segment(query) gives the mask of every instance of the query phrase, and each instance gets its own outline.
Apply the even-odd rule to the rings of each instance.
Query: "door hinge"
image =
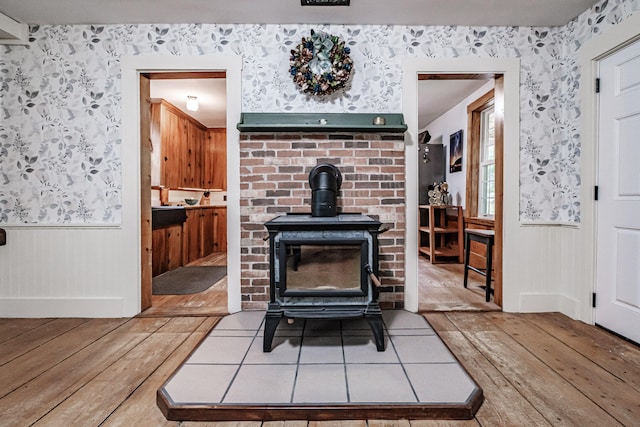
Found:
[[[597,201],[599,196],[599,188],[596,184],[596,186],[594,186],[594,200]]]
[[[595,308],[596,306],[596,293],[594,293],[596,292],[592,293],[592,307]]]
[[[600,93],[600,78],[596,78],[595,81],[595,91],[596,93]]]

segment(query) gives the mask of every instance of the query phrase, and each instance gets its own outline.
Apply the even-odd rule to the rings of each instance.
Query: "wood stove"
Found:
[[[381,310],[378,303],[378,293],[374,281],[378,274],[378,236],[381,232],[379,221],[360,213],[336,213],[335,208],[335,194],[340,187],[341,177],[333,165],[319,165],[310,173],[310,183],[314,192],[312,214],[288,214],[279,216],[265,223],[269,236],[270,276],[270,301],[266,312],[263,348],[265,352],[271,351],[273,337],[281,318],[294,319],[330,318],[341,319],[365,318],[370,325],[378,351],[385,351]],[[318,178],[318,173],[333,176],[338,183],[334,185],[327,177]],[[318,183],[327,186],[319,191],[313,186]]]

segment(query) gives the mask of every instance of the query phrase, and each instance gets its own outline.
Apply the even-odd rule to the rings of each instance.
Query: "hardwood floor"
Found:
[[[591,426],[637,425],[640,418],[640,348],[600,329],[569,319],[561,314],[511,314],[499,312],[426,313],[427,319],[482,388],[486,399],[474,419],[465,421],[401,420],[361,420],[338,422],[168,422],[156,406],[156,391],[218,320],[220,317],[139,317],[127,319],[0,319],[0,424],[4,426],[113,426],[318,427],[349,426],[368,427],[569,426]]]
[[[200,293],[184,295],[152,295],[152,306],[139,315],[143,317],[158,316],[162,317],[179,316],[220,316],[228,314],[227,307],[227,279],[226,277],[210,288]],[[215,252],[206,257],[191,262],[188,266],[223,266],[227,265],[227,256],[226,252]]]
[[[464,265],[459,263],[443,264],[431,264],[425,257],[420,256],[418,262],[419,292],[419,312],[444,311],[500,311],[501,307],[491,301],[486,303],[485,290],[481,287],[485,282],[485,277],[472,271],[469,272],[468,283],[468,288],[464,288],[463,283]]]

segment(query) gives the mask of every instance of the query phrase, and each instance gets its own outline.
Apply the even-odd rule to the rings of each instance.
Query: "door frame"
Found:
[[[142,214],[141,187],[143,169],[141,165],[141,152],[146,148],[142,145],[140,129],[141,112],[140,95],[140,74],[153,72],[226,71],[227,111],[226,123],[227,129],[227,221],[228,245],[227,251],[228,289],[227,309],[230,314],[241,310],[240,267],[240,163],[239,132],[236,127],[241,115],[241,82],[242,60],[240,56],[226,55],[174,56],[148,55],[138,55],[121,57],[122,85],[122,182],[123,226],[126,224],[136,231],[130,237],[130,244],[137,248],[138,267],[134,289],[125,289],[126,297],[136,301],[139,313],[142,309],[143,292],[148,293],[149,284],[142,283],[142,253],[149,248],[143,247],[142,232],[152,226]]]
[[[582,72],[582,80],[580,84],[582,152],[581,166],[582,172],[582,208],[581,222],[582,232],[576,248],[582,251],[579,259],[586,260],[585,265],[591,264],[591,268],[582,268],[579,273],[583,276],[578,278],[577,283],[584,283],[580,291],[579,301],[585,301],[580,308],[581,314],[580,318],[588,323],[595,324],[595,308],[591,303],[596,290],[597,232],[597,205],[594,199],[594,189],[597,184],[598,140],[598,97],[596,93],[596,79],[598,75],[599,62],[606,57],[640,39],[640,14],[635,14],[584,43],[578,54],[578,59]]]
[[[510,258],[516,256],[517,243],[514,239],[515,233],[508,233],[519,226],[519,166],[520,114],[519,97],[520,75],[520,60],[516,58],[488,58],[465,57],[440,59],[422,58],[402,58],[403,82],[403,113],[408,129],[405,135],[406,198],[405,211],[406,224],[405,228],[405,308],[410,311],[417,312],[419,300],[418,285],[418,180],[419,159],[416,155],[418,135],[418,74],[502,74],[504,78],[504,141],[510,141],[503,146],[504,159],[503,176],[503,225],[502,232],[497,232],[497,238],[502,240],[502,283],[508,285],[502,287],[501,304],[504,311],[518,311],[519,297],[516,263],[510,262]]]

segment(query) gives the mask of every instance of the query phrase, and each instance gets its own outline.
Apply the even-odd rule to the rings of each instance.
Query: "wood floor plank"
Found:
[[[447,313],[447,317],[460,331],[482,331],[501,330],[493,321],[492,318],[486,316],[481,313],[455,312]],[[499,316],[503,313],[497,312],[495,316]]]
[[[291,420],[287,421],[269,421],[263,422],[261,427],[307,427],[308,425],[308,421],[304,420]]]
[[[0,343],[14,338],[33,329],[37,328],[44,324],[53,320],[49,318],[29,319],[22,319],[0,318]]]
[[[510,382],[503,374],[500,369],[492,364],[466,337],[462,331],[441,331],[436,329],[441,338],[456,356],[464,367],[484,391],[485,400],[476,415],[476,419],[484,426],[503,426],[507,427],[520,425],[525,426],[549,426],[549,423],[540,413]]]
[[[3,365],[19,356],[28,352],[52,340],[70,330],[86,322],[88,319],[68,318],[57,319],[44,323],[0,344],[0,365]]]
[[[160,333],[173,333],[180,332],[187,333],[191,332],[189,336],[141,385],[103,422],[102,427],[128,427],[134,424],[138,427],[146,427],[177,426],[178,422],[166,420],[156,403],[156,392],[183,362],[197,345],[208,333],[219,319],[215,318],[188,318],[189,322],[170,322],[166,328],[162,328]],[[195,320],[200,320],[200,324],[196,324]]]
[[[127,321],[127,319],[92,319],[67,332],[10,362],[0,366],[0,398],[6,395],[72,355],[88,345],[95,340],[115,329]]]
[[[640,390],[640,346],[627,342],[604,330],[591,326],[579,321],[572,320],[565,316],[558,313],[537,314],[537,313],[521,315],[525,318],[561,341],[567,343],[570,347],[629,385],[636,390]]]
[[[309,421],[308,427],[366,427],[366,420],[342,420],[340,421]]]
[[[381,420],[374,419],[370,420],[367,420],[367,426],[370,427],[410,427],[410,424],[408,420]]]
[[[465,337],[498,368],[514,387],[554,426],[614,426],[619,424],[615,419],[560,376],[512,338],[505,331],[464,331]]]
[[[535,324],[517,316],[507,314],[503,314],[499,319],[502,328],[524,347],[571,384],[624,425],[631,425],[640,422],[640,392],[627,384],[621,379],[613,375],[579,353],[573,350],[570,345],[557,339],[539,328]],[[603,354],[608,351],[602,349]]]
[[[6,396],[0,400],[0,418],[5,425],[23,426],[32,424],[94,378],[168,321],[168,319],[133,319],[93,342],[67,359],[56,365]]]
[[[35,425],[97,425],[104,420],[146,380],[157,367],[161,364],[189,337],[189,333],[157,333],[151,335],[85,385],[82,389],[73,394],[36,423]]]
[[[481,425],[477,420],[474,419],[470,420],[410,420],[410,427],[480,427]]]
[[[439,331],[457,331],[458,329],[448,318],[447,314],[443,313],[436,313],[431,312],[427,313],[421,313],[423,317],[427,320],[434,330]]]
[[[208,422],[195,422],[185,421],[180,424],[181,427],[261,427],[262,423],[259,421],[244,421]]]

